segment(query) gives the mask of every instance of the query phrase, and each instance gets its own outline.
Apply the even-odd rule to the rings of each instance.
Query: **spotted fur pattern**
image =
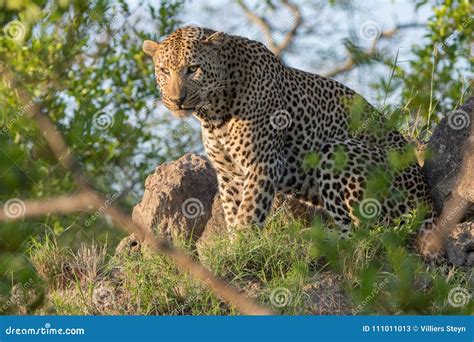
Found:
[[[376,195],[377,219],[388,220],[398,217],[421,204],[431,207],[428,189],[417,162],[413,162],[395,171],[389,161],[389,153],[403,150],[407,143],[403,136],[393,129],[387,128],[383,116],[351,89],[334,80],[285,66],[275,55],[259,42],[198,27],[186,27],[177,30],[160,43],[145,41],[143,50],[154,58],[157,81],[161,89],[165,105],[177,116],[193,114],[201,123],[204,146],[217,172],[221,199],[228,227],[241,227],[264,224],[276,192],[291,194],[307,202],[323,207],[346,234],[352,225],[361,223],[361,205]],[[374,170],[382,170],[381,175],[388,184],[386,194],[368,193],[367,187]],[[363,123],[354,128],[354,116]]]

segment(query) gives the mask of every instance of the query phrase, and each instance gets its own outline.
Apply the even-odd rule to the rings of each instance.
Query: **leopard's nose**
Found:
[[[181,108],[182,104],[183,104],[186,97],[186,93],[185,93],[179,97],[175,98],[170,98],[170,99],[173,103],[177,105],[178,108]]]

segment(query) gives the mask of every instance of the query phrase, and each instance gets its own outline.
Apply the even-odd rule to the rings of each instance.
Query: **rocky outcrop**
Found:
[[[426,178],[431,188],[435,208],[439,213],[454,192],[466,201],[471,202],[466,216],[470,218],[474,217],[474,151],[469,147],[474,145],[474,137],[472,133],[472,126],[474,123],[474,97],[471,97],[466,103],[446,116],[439,124],[434,131],[430,140],[426,147],[425,158],[423,169]],[[462,177],[460,177],[464,166],[467,168],[467,173]]]
[[[153,174],[148,177],[145,183],[145,191],[141,202],[133,208],[132,218],[135,222],[163,236],[171,238],[175,237],[179,234],[184,234],[187,238],[192,237],[196,238],[200,237],[212,215],[212,208],[218,189],[215,173],[208,160],[200,156],[188,153],[176,161],[158,166]]]
[[[447,232],[443,242],[448,261],[453,265],[470,267],[474,266],[474,236],[473,232],[474,208],[474,97],[471,97],[466,103],[444,117],[434,131],[424,153],[426,157],[423,167],[423,171],[430,186],[435,210],[439,213],[441,222],[457,216],[464,216],[460,223],[453,227],[451,231]],[[440,243],[433,237],[430,242],[423,245],[440,248]]]

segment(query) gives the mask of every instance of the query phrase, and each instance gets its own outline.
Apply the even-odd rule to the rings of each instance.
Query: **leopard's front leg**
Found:
[[[236,223],[236,227],[245,227],[253,225],[262,226],[270,210],[275,195],[277,183],[281,173],[275,164],[267,164],[259,163],[254,165],[250,165],[246,173],[245,177],[242,201],[238,211]]]
[[[229,175],[225,173],[218,169],[217,173],[219,186],[219,193],[221,201],[225,219],[226,225],[229,230],[232,230],[232,227],[236,224],[237,220],[237,216],[239,207],[241,203],[243,186],[242,181],[239,176],[233,175]]]
[[[215,136],[211,129],[203,129],[203,142],[207,153],[217,174],[219,189],[219,195],[224,213],[225,222],[228,230],[232,230],[232,227],[235,226],[238,209],[242,200],[243,187],[244,179],[243,174],[240,169],[236,167],[224,147]]]
[[[253,225],[262,226],[270,211],[275,194],[282,176],[283,166],[281,160],[281,151],[283,147],[285,131],[271,126],[271,121],[269,118],[266,122],[246,122],[241,129],[241,141],[243,145],[248,147],[237,154],[240,163],[244,172],[244,176],[242,200],[238,211],[236,223],[236,227],[247,227]]]

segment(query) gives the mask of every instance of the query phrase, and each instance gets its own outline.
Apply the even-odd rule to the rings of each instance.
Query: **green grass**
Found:
[[[177,242],[215,273],[260,303],[282,314],[454,314],[474,314],[474,304],[472,300],[459,307],[453,307],[448,300],[451,289],[460,288],[472,291],[473,270],[466,270],[445,266],[435,267],[426,265],[409,245],[414,232],[413,216],[407,215],[404,226],[378,227],[372,230],[360,229],[349,240],[340,240],[336,232],[326,228],[324,222],[316,220],[310,227],[288,217],[284,211],[272,217],[265,228],[241,231],[232,241],[226,236],[215,236],[199,249],[199,256],[191,241],[183,240]],[[46,300],[38,314],[90,314],[203,315],[233,315],[238,313],[197,282],[180,272],[169,258],[146,251],[139,254],[107,256],[103,246],[82,247],[76,251],[59,248],[52,238],[34,242],[30,252],[32,263],[48,285]]]
[[[428,266],[410,246],[414,237],[416,222],[415,215],[405,215],[405,225],[394,225],[390,227],[377,227],[371,230],[363,229],[355,232],[354,236],[347,240],[339,240],[334,233],[326,231],[321,225],[315,225],[311,232],[311,238],[314,243],[314,254],[326,260],[331,269],[343,276],[346,290],[352,299],[356,313],[367,314],[474,314],[474,303],[472,297],[466,299],[466,304],[459,307],[452,306],[449,302],[450,290],[457,288],[462,288],[471,293],[474,279],[474,271],[445,265],[435,266]]]
[[[284,212],[273,217],[265,229],[256,229],[240,231],[234,241],[230,242],[227,236],[219,236],[212,240],[201,253],[201,259],[203,263],[221,277],[240,288],[250,288],[251,295],[260,302],[284,314],[309,314],[305,307],[305,301],[307,297],[302,288],[308,284],[311,275],[316,273],[316,260],[310,253],[312,243],[305,236],[305,231],[297,221],[289,222],[284,217]]]

